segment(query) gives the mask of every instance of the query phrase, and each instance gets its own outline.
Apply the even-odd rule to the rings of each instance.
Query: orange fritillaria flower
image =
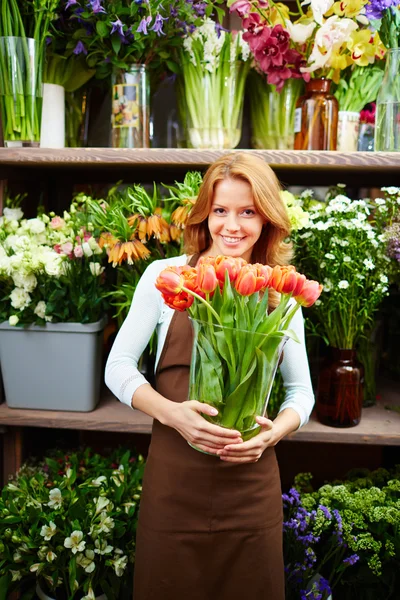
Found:
[[[161,215],[161,208],[157,207],[153,215],[145,217],[137,213],[133,214],[128,219],[128,223],[132,228],[137,220],[138,224],[137,228],[139,239],[143,242],[147,241],[153,236],[162,242],[170,242],[170,229],[168,224],[165,219]]]
[[[178,228],[184,229],[188,219],[192,206],[195,204],[197,197],[188,197],[183,200],[183,205],[176,208],[171,215],[171,220]]]
[[[105,247],[108,249],[112,248],[118,241],[118,239],[114,237],[111,233],[107,232],[102,232],[99,238],[99,242],[98,243],[100,247],[101,248]]]
[[[171,240],[175,242],[179,242],[181,240],[182,236],[182,229],[173,224],[171,225],[170,226],[169,232],[170,234]]]
[[[150,252],[142,242],[136,238],[132,238],[131,240],[124,242],[117,241],[109,250],[109,258],[108,263],[112,262],[114,267],[121,264],[125,261],[129,264],[133,264],[134,260],[146,259],[150,254]]]

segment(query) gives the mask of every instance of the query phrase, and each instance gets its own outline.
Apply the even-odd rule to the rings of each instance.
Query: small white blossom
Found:
[[[46,304],[43,300],[38,302],[34,310],[34,312],[38,317],[43,319],[47,321],[51,321],[52,317],[46,315]]]
[[[338,284],[339,289],[347,289],[349,286],[349,282],[346,280],[341,280]]]
[[[10,295],[11,304],[13,308],[22,310],[26,308],[30,304],[31,300],[30,296],[24,289],[18,288],[14,288]]]
[[[39,573],[43,568],[43,567],[42,563],[36,563],[30,566],[30,572],[35,572]]]
[[[376,198],[375,200],[375,204],[378,205],[382,205],[386,204],[386,200],[382,198]]]
[[[45,525],[41,527],[40,535],[43,536],[46,541],[49,541],[56,534],[57,530],[57,528],[54,522],[50,521],[49,525]]]
[[[48,502],[48,506],[53,507],[57,509],[61,508],[63,499],[62,500],[62,495],[60,490],[59,488],[55,488],[51,490],[50,489],[49,495],[50,501]]]
[[[76,563],[84,569],[86,573],[92,573],[95,569],[96,566],[94,561],[94,557],[95,555],[93,550],[91,550],[87,549],[86,551],[85,549],[85,556],[84,554],[80,554],[77,556]]]
[[[46,553],[46,560],[49,562],[53,562],[57,557],[57,556],[54,552],[50,551]]]
[[[98,531],[101,532],[109,533],[114,527],[114,520],[110,517],[108,516],[106,512],[102,512],[100,516],[101,518]]]
[[[371,259],[364,259],[363,263],[367,269],[372,270],[376,267],[375,266]]]
[[[40,234],[44,232],[46,227],[44,223],[41,219],[37,218],[32,218],[27,221],[28,228],[31,233],[34,234]]]
[[[82,600],[95,600],[95,596],[92,588],[90,587],[89,587],[87,595],[82,597]]]
[[[392,195],[399,194],[400,192],[400,188],[392,186],[388,187],[381,187],[382,191],[386,191],[388,194]]]
[[[16,326],[19,321],[19,320],[18,316],[14,315],[11,315],[8,321],[11,326]]]
[[[99,539],[96,539],[94,543],[95,544],[95,548],[94,552],[97,554],[103,555],[111,553],[113,549],[113,546],[107,544],[107,541],[105,540],[100,541]]]
[[[103,475],[104,476],[99,476],[99,477],[91,481],[91,485],[98,487],[102,485],[102,483],[107,481],[107,477]]]
[[[381,283],[388,283],[388,277],[385,275],[380,275],[379,279]]]
[[[91,262],[89,265],[89,268],[92,275],[96,277],[101,275],[104,272],[105,268],[106,267],[102,267],[100,263],[95,262]]]
[[[335,256],[331,253],[327,253],[323,256],[326,256],[324,257],[332,260],[335,259]]]
[[[76,530],[72,532],[71,536],[66,538],[64,541],[64,546],[71,549],[73,554],[75,554],[78,552],[83,552],[85,548],[86,543],[83,539],[83,531]]]
[[[110,503],[109,499],[105,498],[104,496],[100,496],[100,497],[96,499],[95,497],[94,502],[96,505],[96,514],[97,514],[103,511],[104,508]]]
[[[346,255],[343,259],[343,262],[348,263],[352,261],[351,257],[347,256]]]
[[[114,566],[115,572],[118,577],[122,576],[124,572],[128,562],[128,559],[126,555],[124,555],[114,560]]]
[[[5,216],[8,221],[15,220],[17,221],[23,218],[23,211],[19,208],[11,208],[5,207],[3,210],[4,218]]]

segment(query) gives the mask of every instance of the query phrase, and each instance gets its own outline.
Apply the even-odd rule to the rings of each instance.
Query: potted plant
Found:
[[[6,399],[10,407],[86,411],[93,409],[99,399],[102,337],[105,321],[104,279],[102,262],[104,253],[96,241],[94,227],[78,202],[73,202],[69,212],[65,211],[63,216],[41,214],[31,219],[24,219],[21,209],[6,207],[0,222],[0,363],[3,375]]]
[[[87,449],[66,455],[59,451],[35,466],[24,466],[14,479],[4,487],[0,501],[0,596],[4,598],[13,591],[22,589],[32,594],[35,589],[40,598],[92,600],[103,593],[108,600],[116,600],[132,580],[135,545],[135,535],[144,463],[143,457],[133,455],[128,451],[118,450],[108,458],[95,454]]]

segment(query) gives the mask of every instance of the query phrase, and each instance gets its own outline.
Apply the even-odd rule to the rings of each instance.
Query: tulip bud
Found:
[[[194,299],[193,295],[189,294],[186,292],[181,292],[180,294],[172,295],[162,294],[163,299],[166,305],[173,309],[178,311],[183,312],[193,304]]]
[[[272,270],[271,276],[268,285],[268,287],[272,288],[276,290],[279,285],[282,278],[282,267],[278,265],[276,265]]]
[[[184,284],[184,280],[178,269],[175,267],[168,267],[162,271],[158,277],[155,284],[157,289],[164,294],[175,295],[180,293]]]
[[[203,262],[203,263],[197,266],[197,287],[206,294],[214,292],[218,284],[218,281],[214,267],[213,265],[207,264]]]
[[[229,277],[231,283],[235,281],[242,265],[240,264],[238,260],[232,257],[218,256],[215,260],[215,270],[217,278],[221,283],[225,283],[225,274],[227,270]]]
[[[257,270],[252,264],[247,264],[241,268],[235,283],[235,287],[238,293],[247,297],[257,291]]]
[[[316,281],[310,280],[306,280],[304,284],[303,288],[300,294],[295,297],[296,301],[302,306],[309,307],[313,305],[319,297],[322,291],[323,286]]]
[[[302,292],[306,279],[305,275],[296,272],[296,276],[297,280],[296,285],[293,291],[293,296],[298,296]]]

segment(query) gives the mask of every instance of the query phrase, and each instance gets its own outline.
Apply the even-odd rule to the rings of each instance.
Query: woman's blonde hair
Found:
[[[290,235],[290,222],[285,205],[280,195],[280,185],[273,171],[261,158],[249,153],[238,152],[221,157],[209,167],[204,177],[196,202],[191,210],[184,232],[184,246],[186,254],[192,254],[202,252],[208,249],[212,242],[208,227],[208,217],[210,213],[216,184],[225,179],[239,179],[247,182],[251,187],[255,206],[258,212],[266,221],[259,239],[255,244],[252,255],[252,261],[272,266],[287,264],[291,261],[293,253],[291,243],[283,241]]]

